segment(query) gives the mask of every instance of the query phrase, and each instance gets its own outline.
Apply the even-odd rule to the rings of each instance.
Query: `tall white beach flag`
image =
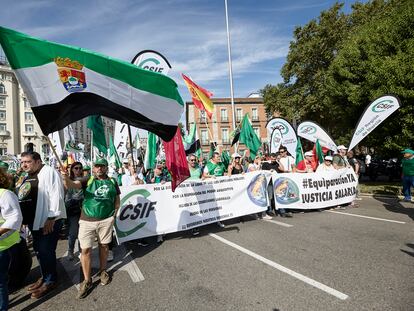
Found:
[[[274,118],[269,120],[266,126],[268,137],[269,142],[272,133],[275,128],[279,129],[282,135],[282,145],[286,147],[291,156],[296,159],[296,148],[298,139],[295,131],[290,123],[286,120],[282,118]]]
[[[350,150],[354,147],[361,141],[381,123],[394,112],[400,107],[400,103],[399,99],[395,96],[391,95],[386,95],[380,97],[376,99],[366,108],[359,121],[357,125],[352,139],[348,149]]]
[[[321,146],[329,149],[335,152],[337,151],[337,147],[334,141],[330,136],[320,125],[315,122],[311,121],[304,121],[299,124],[297,130],[297,134],[301,137],[306,139],[314,143],[318,140]]]

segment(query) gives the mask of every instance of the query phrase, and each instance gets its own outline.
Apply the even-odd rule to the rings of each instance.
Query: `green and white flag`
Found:
[[[118,154],[115,147],[111,136],[109,136],[109,163],[118,169],[122,167],[122,164]]]
[[[127,62],[115,59],[81,48],[51,42],[32,37],[0,26],[0,44],[25,93],[28,98],[35,116],[42,130],[45,135],[64,128],[67,125],[90,115],[100,115],[112,118],[131,125],[149,130],[166,141],[170,141],[176,133],[177,125],[183,111],[183,101],[178,91],[176,83],[170,78],[164,75],[141,69],[134,65]]]
[[[92,132],[92,140],[93,146],[97,148],[98,149],[100,153],[106,154],[108,149],[107,146],[103,124],[101,116],[94,115],[89,117],[88,116],[87,124],[87,128],[89,128]]]

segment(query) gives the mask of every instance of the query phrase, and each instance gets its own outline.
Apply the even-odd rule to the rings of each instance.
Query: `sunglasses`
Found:
[[[82,170],[82,167],[73,167],[74,170]]]
[[[283,153],[287,152],[287,150],[281,150],[278,152]]]
[[[196,162],[196,159],[191,159],[188,161],[192,162]]]

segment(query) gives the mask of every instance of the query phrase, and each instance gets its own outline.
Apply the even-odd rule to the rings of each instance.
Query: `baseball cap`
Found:
[[[3,161],[0,161],[0,168],[4,168],[4,169],[8,170],[9,166],[9,164]]]
[[[100,158],[102,159],[99,159],[94,162],[94,166],[101,165],[108,166],[108,163],[106,159]]]
[[[237,153],[233,153],[232,156],[232,158],[236,158],[237,157],[241,158],[241,155],[236,152]]]
[[[344,145],[340,145],[336,148],[339,150],[346,150],[349,149],[344,146]]]
[[[414,154],[414,150],[406,148],[406,149],[401,152],[403,153],[407,153]]]
[[[306,151],[304,155],[307,156],[313,156],[313,152],[311,151],[307,151],[307,153]]]
[[[323,158],[328,161],[333,161],[333,157],[328,155]]]
[[[126,158],[125,157],[122,161],[123,164],[128,164],[129,162],[130,161]]]

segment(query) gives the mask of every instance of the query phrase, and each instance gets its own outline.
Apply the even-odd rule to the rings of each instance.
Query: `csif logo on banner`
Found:
[[[394,107],[394,105],[393,101],[389,100],[384,100],[379,102],[372,107],[372,111],[376,113],[379,113],[385,111]]]
[[[287,126],[281,122],[275,122],[271,127],[272,131],[274,129],[278,129],[280,130],[282,135],[286,135],[287,134],[289,130]]]
[[[164,75],[168,75],[168,73],[171,68],[171,66],[167,59],[163,55],[156,51],[150,50],[145,50],[140,52],[136,55],[132,61],[132,63],[142,69],[150,71],[159,73]]]
[[[155,211],[156,201],[154,202],[148,199],[151,193],[144,189],[137,189],[127,194],[121,201],[121,211],[115,223],[115,228],[117,232],[118,237],[125,237],[130,235],[134,233],[145,226],[149,217],[151,213]],[[131,198],[136,198],[135,204],[130,203]],[[127,228],[129,224],[131,228]]]
[[[314,134],[317,130],[314,126],[310,125],[306,125],[304,126],[300,129],[300,133],[304,134],[308,134],[309,135]]]

